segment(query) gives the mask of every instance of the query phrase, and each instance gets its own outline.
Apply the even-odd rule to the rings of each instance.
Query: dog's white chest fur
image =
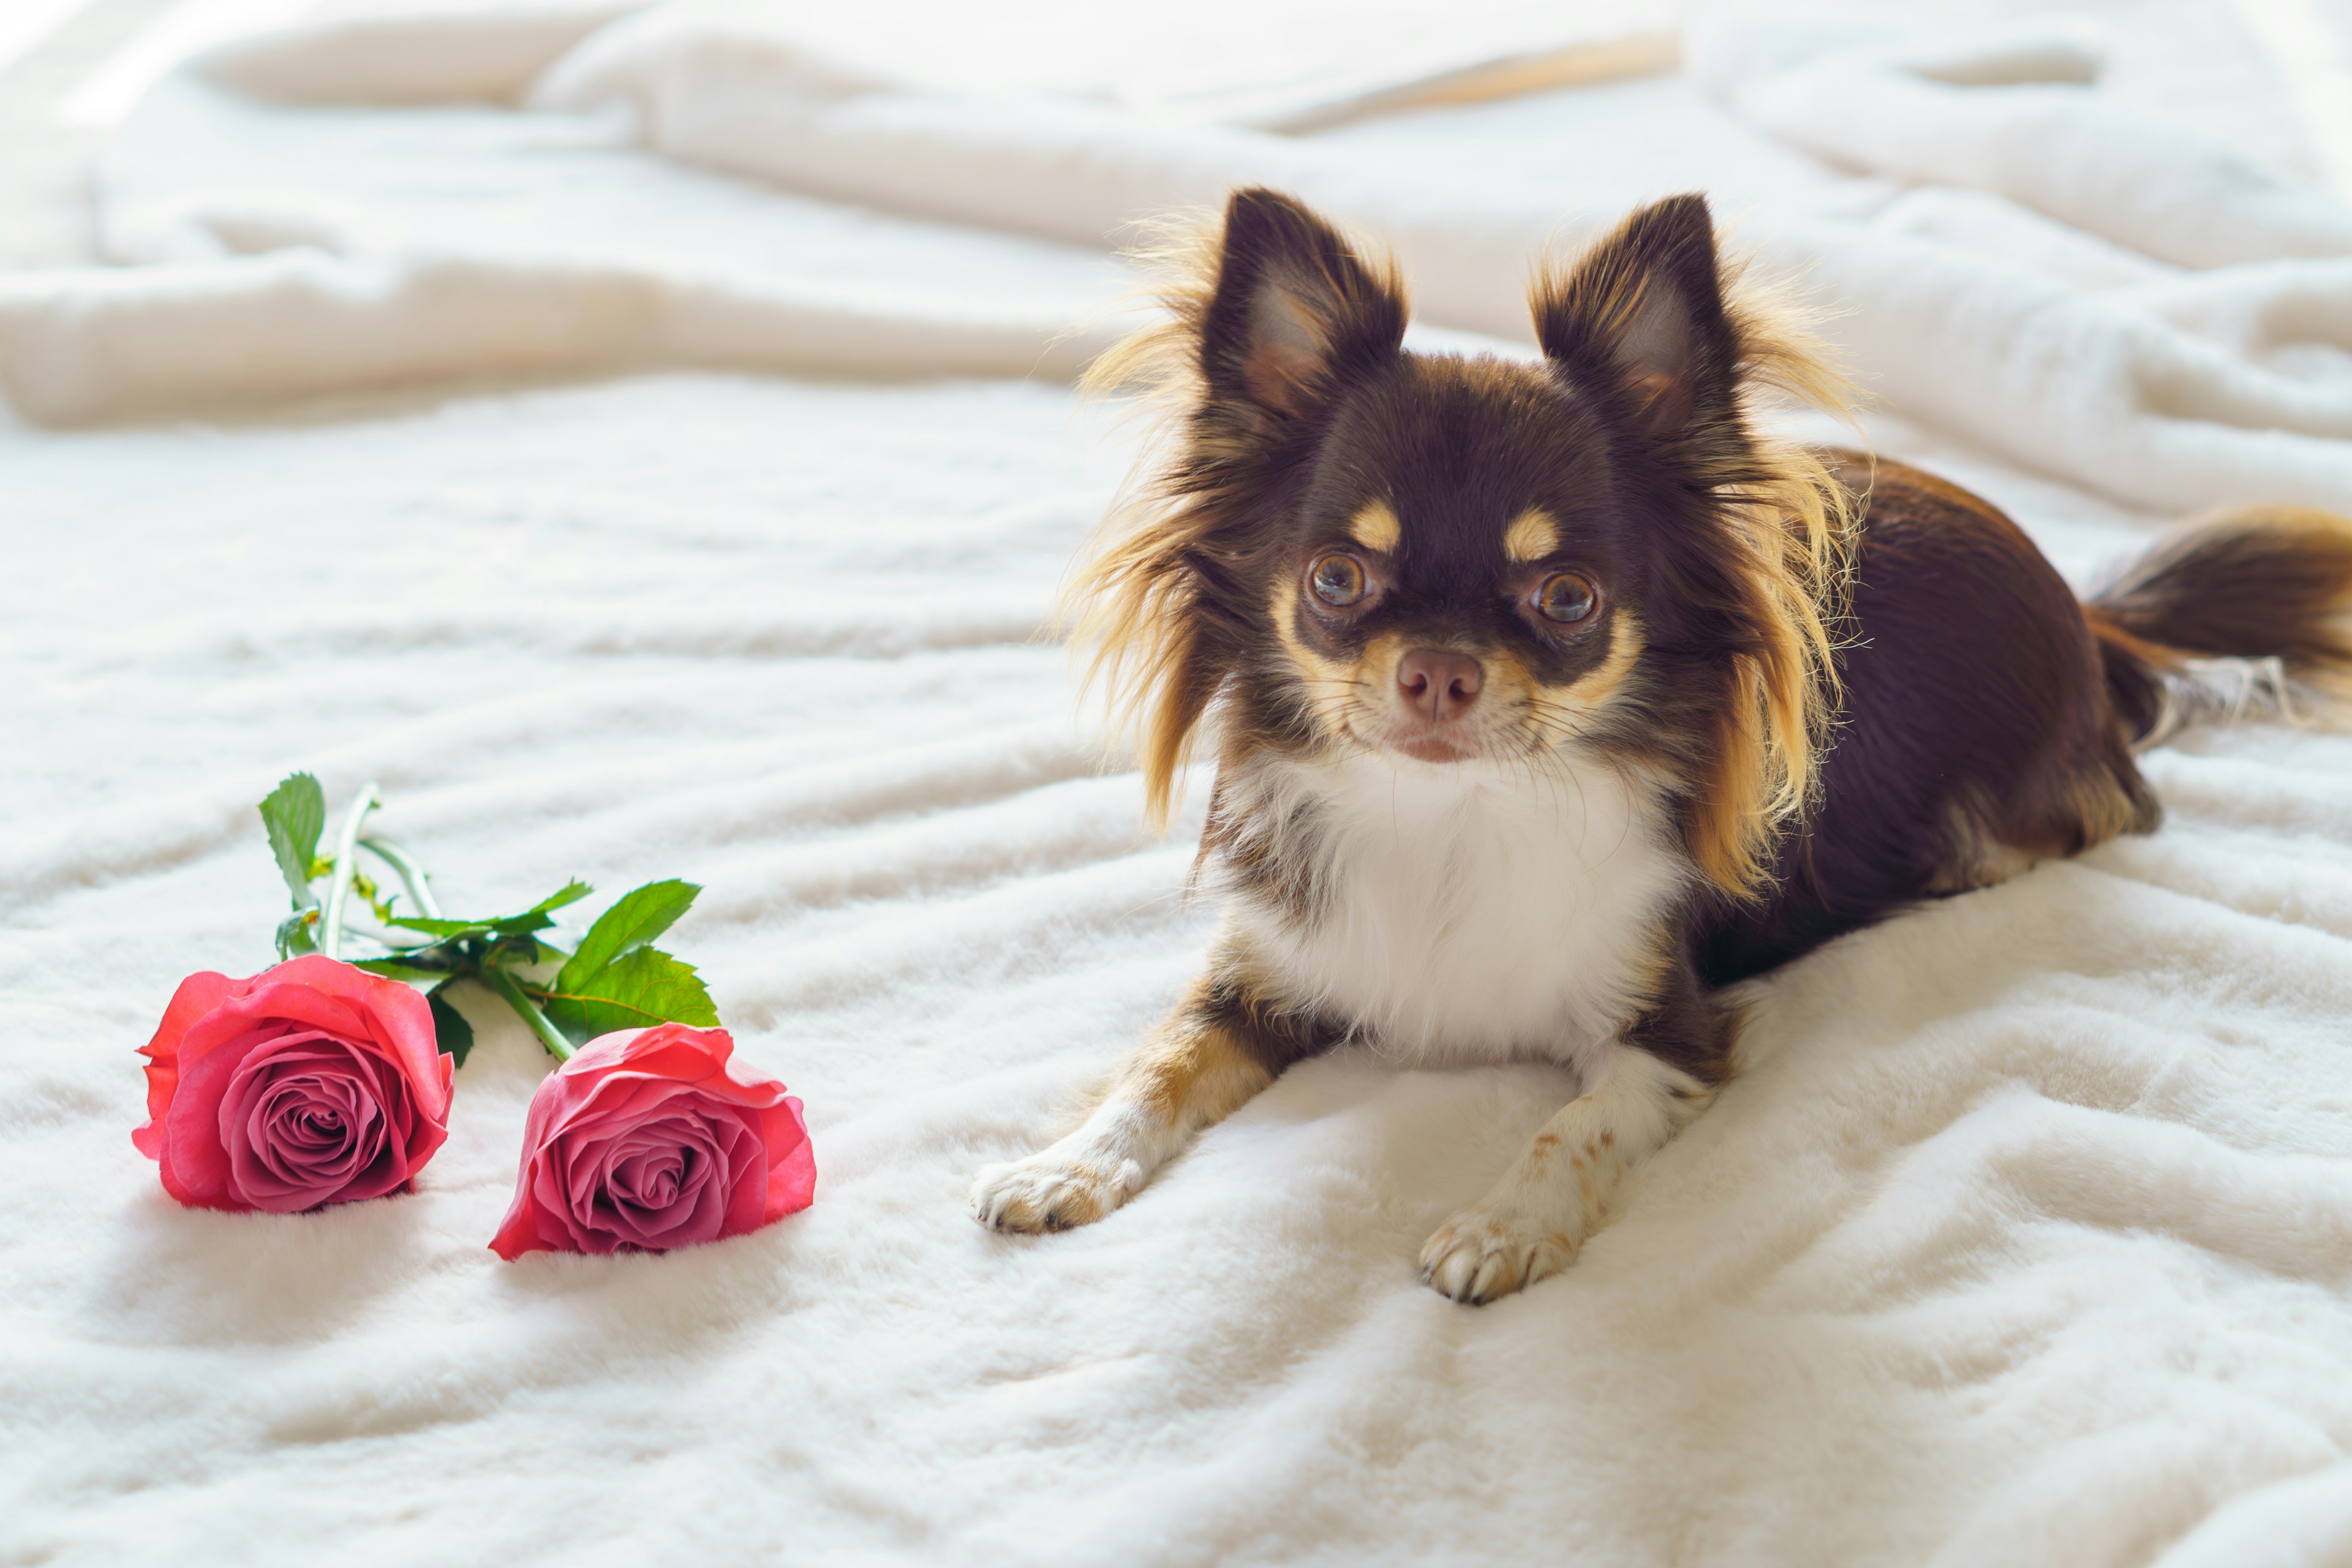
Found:
[[[1361,755],[1315,769],[1274,763],[1236,793],[1255,797],[1256,830],[1281,836],[1283,858],[1310,873],[1319,915],[1308,921],[1242,892],[1233,911],[1280,994],[1362,1026],[1381,1050],[1411,1061],[1438,1062],[1531,1055],[1576,1061],[1627,1022],[1654,963],[1656,920],[1690,873],[1652,791],[1616,769],[1593,763],[1533,770],[1472,763],[1435,766]]]

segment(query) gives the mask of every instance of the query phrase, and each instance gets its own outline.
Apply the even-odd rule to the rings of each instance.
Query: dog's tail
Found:
[[[2262,507],[2223,513],[2190,526],[2131,564],[2118,581],[2089,598],[2084,612],[2100,647],[2110,699],[2137,746],[2154,745],[2187,724],[2269,714],[2299,721],[2352,709],[2352,521],[2305,508]]]

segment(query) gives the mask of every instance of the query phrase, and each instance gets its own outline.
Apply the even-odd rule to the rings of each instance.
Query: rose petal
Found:
[[[156,1160],[166,1192],[184,1204],[234,1209],[288,1209],[381,1194],[408,1184],[446,1140],[454,1062],[438,1052],[428,1005],[413,988],[317,955],[305,955],[241,982],[203,973],[183,982],[148,1047],[150,1122],[132,1134],[137,1147]],[[349,1159],[324,1152],[325,1128],[338,1115],[352,1122]]]
[[[232,1194],[255,1207],[278,1212],[297,1212],[331,1202],[376,1196],[407,1181],[410,1170],[404,1149],[392,1141],[388,1109],[405,1102],[407,1094],[400,1076],[371,1053],[311,1032],[286,1036],[249,1053],[233,1076],[219,1113],[221,1137],[229,1155]],[[339,1133],[330,1141],[288,1131],[284,1118],[301,1114],[305,1106],[335,1117]]]
[[[716,1238],[724,1223],[731,1177],[730,1140],[704,1118],[673,1112],[613,1139],[593,1163],[593,1178],[587,1192],[595,1227],[611,1233],[628,1244],[653,1251]],[[666,1204],[635,1201],[616,1188],[614,1167],[619,1158],[632,1158],[650,1152],[674,1159],[683,1178]]]
[[[236,1037],[255,1022],[276,1019],[298,1027],[307,1026],[353,1044],[372,1044],[389,1058],[417,1090],[421,1108],[433,1121],[446,1121],[453,1084],[453,1064],[438,1051],[428,1003],[414,988],[315,954],[290,960],[248,980],[184,1032],[180,1053],[183,1072],[194,1059]]]
[[[645,1122],[593,1129],[563,1142],[562,1158],[568,1178],[564,1184],[568,1215],[578,1231],[610,1237],[614,1244],[654,1249],[714,1237],[723,1221],[730,1165],[716,1132],[704,1119],[673,1110]],[[613,1190],[612,1167],[616,1156],[650,1147],[667,1147],[691,1167],[693,1178],[671,1203],[657,1209],[627,1202]]]
[[[592,1041],[542,1083],[529,1110],[515,1197],[490,1247],[507,1259],[541,1248],[605,1254],[623,1247],[662,1249],[746,1232],[807,1204],[814,1190],[814,1164],[799,1104],[775,1079],[758,1077],[732,1063],[733,1043],[725,1031],[669,1025],[609,1035]]]
[[[132,1132],[133,1144],[151,1158],[161,1159],[163,1143],[163,1122],[180,1076],[179,1052],[182,1040],[189,1027],[225,999],[238,983],[218,973],[202,972],[186,977],[176,989],[152,1037],[141,1052],[147,1057],[148,1122]]]
[[[243,1036],[182,1065],[181,1078],[166,1114],[161,1171],[166,1190],[182,1204],[244,1209],[252,1206],[230,1194],[229,1156],[218,1132],[219,1109],[232,1077],[250,1051],[286,1033],[287,1026],[280,1022],[248,1028]]]
[[[814,1199],[816,1173],[813,1146],[807,1135],[800,1099],[787,1096],[774,1112],[766,1142],[772,1162],[763,1220],[770,1222],[809,1206]],[[781,1147],[790,1151],[778,1159],[774,1152]]]

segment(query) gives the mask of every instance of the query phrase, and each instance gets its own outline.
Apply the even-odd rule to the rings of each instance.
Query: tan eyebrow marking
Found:
[[[1401,537],[1401,523],[1392,507],[1383,501],[1375,501],[1365,507],[1350,522],[1349,532],[1352,539],[1366,549],[1383,553],[1394,553]]]
[[[1560,537],[1558,526],[1549,515],[1539,509],[1530,508],[1515,518],[1506,530],[1503,542],[1506,557],[1514,563],[1524,563],[1542,559],[1559,549]]]

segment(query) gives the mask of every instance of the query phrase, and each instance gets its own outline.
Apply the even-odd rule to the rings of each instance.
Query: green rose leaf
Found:
[[[541,929],[554,922],[544,917],[537,917],[535,924],[530,922],[535,917],[526,915],[493,920],[469,920],[406,916],[397,916],[386,923],[394,927],[423,932],[435,939],[435,944],[461,938],[510,931],[521,931]]]
[[[475,920],[441,919],[418,916],[395,917],[385,923],[395,927],[423,932],[439,942],[478,935],[520,936],[551,927],[555,923],[550,912],[590,895],[593,888],[573,879],[562,889],[519,915]]]
[[[714,1027],[719,1020],[703,982],[691,966],[657,949],[640,946],[606,964],[592,977],[572,989],[560,986],[546,995],[544,1010],[549,1018],[575,1041],[584,1041],[606,1033],[670,1022]]]
[[[436,988],[455,977],[447,966],[416,963],[404,958],[353,961],[352,966],[374,974],[403,982],[422,989]]]
[[[485,933],[494,930],[494,921],[434,918],[419,916],[397,916],[386,923],[395,927],[424,932],[435,938],[436,942]]]
[[[572,904],[590,895],[593,890],[593,886],[572,879],[563,888],[534,906],[528,913],[537,915]]]
[[[280,923],[276,931],[276,946],[280,961],[316,952],[318,949],[310,932],[310,910],[299,910]]]
[[[257,806],[273,852],[291,893],[296,910],[316,907],[319,901],[310,888],[319,839],[325,826],[326,810],[322,787],[313,775],[299,772],[284,779]],[[281,927],[280,952],[286,952],[284,932]]]
[[[553,988],[560,992],[576,992],[614,961],[642,948],[667,931],[691,906],[702,888],[677,879],[645,885],[627,893],[593,923],[555,980]]]
[[[456,1067],[462,1068],[474,1044],[474,1032],[469,1023],[442,994],[450,983],[446,981],[426,994],[439,1049],[451,1057]]]

